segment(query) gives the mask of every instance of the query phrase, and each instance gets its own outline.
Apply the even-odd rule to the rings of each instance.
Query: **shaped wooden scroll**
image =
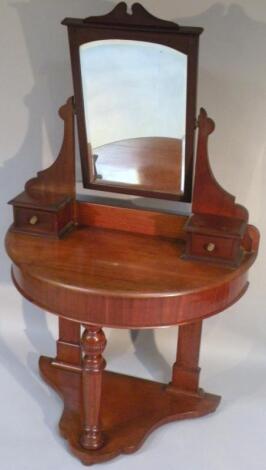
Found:
[[[54,163],[49,168],[39,172],[36,177],[28,181],[25,186],[25,192],[34,199],[39,199],[40,201],[49,200],[53,201],[56,203],[62,198],[74,197],[75,193],[75,166],[74,143],[74,126],[73,103],[73,98],[69,98],[65,105],[59,109],[59,115],[64,122],[64,133],[63,142],[58,156]]]
[[[134,26],[132,27],[141,26],[148,26],[158,28],[172,28],[176,30],[180,28],[176,23],[160,19],[154,16],[147,11],[141,4],[137,3],[133,4],[131,8],[131,13],[128,12],[128,5],[124,2],[119,2],[111,12],[103,16],[89,17],[84,20],[84,23],[105,24],[109,24],[117,26]]]
[[[228,217],[232,217],[247,221],[248,219],[248,211],[242,206],[235,203],[235,197],[222,188],[215,178],[212,171],[209,161],[208,152],[208,141],[209,135],[215,130],[215,124],[213,120],[209,118],[205,110],[201,107],[198,123],[199,128],[197,154],[193,195],[192,208],[193,213],[198,214],[210,214]]]
[[[208,139],[210,134],[214,131],[215,127],[214,121],[209,118],[205,110],[201,109],[198,121],[199,131],[193,195],[192,206],[193,215],[189,219],[186,225],[187,239],[186,251],[185,258],[202,259],[231,266],[235,266],[239,265],[244,254],[244,250],[251,251],[258,249],[259,235],[256,228],[248,225],[248,212],[245,207],[235,203],[235,197],[223,189],[216,180],[211,169],[208,156]]]
[[[10,202],[14,210],[14,221],[13,230],[31,233],[36,235],[55,236],[61,236],[74,225],[75,177],[74,125],[73,98],[69,98],[65,105],[60,108],[59,113],[64,122],[64,136],[62,146],[58,156],[54,163],[47,169],[39,172],[36,177],[30,180],[26,183],[24,192],[20,194]]]

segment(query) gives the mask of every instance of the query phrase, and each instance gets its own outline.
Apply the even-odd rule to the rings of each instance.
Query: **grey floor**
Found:
[[[252,305],[252,291],[247,297],[222,315],[205,321],[204,326],[201,360],[202,371],[201,384],[207,391],[223,395],[222,403],[215,414],[200,419],[168,424],[153,433],[138,452],[130,456],[122,456],[111,462],[103,464],[98,468],[121,470],[143,469],[234,470],[266,470],[266,358],[265,323],[257,298],[256,311]],[[1,379],[0,400],[0,470],[50,470],[59,469],[70,470],[84,467],[68,452],[66,442],[58,436],[57,425],[62,409],[61,400],[40,379],[38,373],[38,358],[40,354],[54,355],[57,326],[56,317],[46,314],[22,299],[11,286],[1,286],[0,291],[1,296],[0,337],[0,375]],[[154,331],[150,330],[132,334],[128,331],[106,330],[108,345],[105,355],[109,369],[166,382],[170,380],[171,366],[174,360],[177,328],[166,328]]]

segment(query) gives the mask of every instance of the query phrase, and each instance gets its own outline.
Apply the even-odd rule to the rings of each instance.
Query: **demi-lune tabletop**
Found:
[[[185,323],[206,317],[222,311],[237,300],[247,289],[247,271],[255,259],[254,253],[246,254],[238,268],[219,266],[209,263],[182,259],[184,241],[98,228],[79,227],[60,240],[26,235],[9,231],[6,238],[7,251],[13,262],[12,275],[16,286],[26,298],[43,308],[66,318],[86,323],[120,327],[152,327]]]

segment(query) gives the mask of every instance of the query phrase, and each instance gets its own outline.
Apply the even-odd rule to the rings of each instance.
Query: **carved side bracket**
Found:
[[[64,122],[64,136],[62,146],[58,156],[54,163],[48,168],[42,171],[38,172],[37,176],[26,183],[24,192],[9,202],[14,207],[14,221],[13,230],[39,235],[54,236],[60,236],[68,230],[74,225],[75,187],[75,160],[74,137],[74,121],[73,98],[69,98],[64,106],[60,107],[59,114]]]
[[[258,251],[259,237],[258,231],[253,227],[247,225],[248,219],[248,212],[245,207],[235,203],[235,197],[223,189],[216,180],[211,169],[208,156],[208,139],[210,134],[214,131],[215,127],[213,120],[209,118],[205,110],[201,108],[198,122],[199,128],[198,137],[197,158],[196,160],[192,209],[193,214],[189,219],[185,228],[187,235],[186,252],[184,258],[209,261],[234,267],[240,264],[245,252]]]
[[[64,198],[74,197],[75,193],[75,166],[74,143],[74,122],[73,99],[71,96],[67,101],[59,110],[59,115],[64,122],[64,134],[62,146],[58,156],[54,163],[48,168],[42,171],[38,172],[37,177],[29,180],[25,185],[25,191],[31,198],[36,199],[40,202],[50,200],[55,202],[59,199]]]
[[[209,118],[205,110],[201,108],[198,121],[199,129],[197,155],[195,171],[194,189],[193,194],[192,211],[196,214],[210,214],[228,217],[235,217],[239,219],[247,221],[248,219],[248,211],[242,206],[235,203],[235,197],[223,189],[216,180],[211,169],[208,156],[208,138],[215,128],[215,124],[213,120]]]

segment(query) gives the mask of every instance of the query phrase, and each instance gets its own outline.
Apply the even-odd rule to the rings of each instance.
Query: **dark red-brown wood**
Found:
[[[70,50],[78,128],[84,187],[93,189],[165,199],[191,201],[193,169],[194,144],[196,113],[197,78],[199,37],[204,29],[197,27],[182,27],[172,22],[156,18],[145,10],[140,4],[132,5],[132,14],[128,14],[126,2],[121,2],[107,15],[83,19],[67,18],[61,23],[68,27]],[[89,42],[109,39],[134,40],[161,44],[182,52],[188,56],[187,81],[187,102],[185,158],[185,186],[183,194],[160,192],[140,188],[124,187],[114,184],[98,184],[94,182],[92,167],[93,158],[86,131],[80,60],[80,53],[79,49],[81,45]]]
[[[202,319],[226,308],[241,297],[247,288],[247,271],[256,258],[259,240],[258,231],[249,225],[243,240],[243,257],[238,269],[184,260],[185,237],[184,228],[186,217],[146,211],[118,208],[80,202],[75,204],[76,223],[80,226],[60,240],[9,231],[6,238],[7,251],[13,262],[12,274],[15,285],[26,298],[43,308],[59,315],[59,339],[57,343],[57,357],[52,360],[42,358],[40,364],[41,372],[45,379],[64,398],[65,408],[60,424],[62,435],[69,440],[71,449],[80,460],[87,464],[105,461],[123,453],[135,452],[150,432],[160,425],[173,420],[202,416],[215,410],[221,398],[203,392],[199,387],[199,371],[198,362]],[[180,324],[177,359],[173,369],[172,381],[168,386],[116,374],[104,373],[102,382],[103,361],[101,356],[105,343],[100,328],[106,326],[125,328],[139,328],[172,325]],[[86,328],[82,343],[85,356],[81,363],[80,324],[84,324]],[[99,344],[99,350],[93,346]]]
[[[82,202],[78,202],[76,210],[77,214],[77,221],[79,226],[84,226],[93,227],[116,230],[126,232],[167,238],[171,238],[177,240],[185,240],[186,235],[184,229],[185,224],[187,220],[187,216],[179,216],[172,214],[168,214],[152,211],[137,209],[128,209],[100,204]]]
[[[80,333],[81,329],[80,324],[65,319],[61,317],[59,319],[59,338],[57,342],[57,355],[54,361],[54,365],[55,364],[71,368],[76,366],[79,367],[81,366],[81,354]]]
[[[139,138],[126,139],[94,148],[93,155],[95,162],[93,166],[93,179],[99,185],[113,184],[134,189],[134,188],[148,190],[159,193],[169,193],[182,195],[183,191],[182,184],[182,163],[183,143],[181,139],[162,137],[143,137]],[[129,170],[134,170],[135,176],[135,181],[127,175]]]
[[[82,403],[83,415],[82,430],[80,442],[82,447],[88,450],[95,450],[101,448],[104,443],[100,420],[100,414],[102,387],[102,373],[106,364],[102,354],[106,345],[106,340],[103,331],[99,328],[90,326],[86,326],[85,330],[82,337],[82,349],[84,354],[82,368]]]
[[[240,205],[235,203],[235,197],[223,189],[214,177],[209,161],[208,152],[208,138],[215,128],[215,124],[213,120],[209,118],[205,110],[201,108],[198,120],[198,128],[199,126],[197,152],[193,193],[192,208],[192,212],[195,214],[210,214],[218,216],[222,216],[231,218],[235,218],[246,221],[248,220],[248,214],[247,209]]]
[[[223,310],[238,299],[247,289],[247,271],[256,258],[256,252],[246,252],[239,267],[235,269],[228,267],[182,259],[185,245],[184,241],[116,230],[98,228],[91,226],[75,229],[62,240],[34,237],[9,231],[6,240],[7,251],[13,262],[13,278],[16,285],[23,295],[47,310],[72,320],[90,324],[129,328],[150,327],[187,323],[210,316]]]
[[[88,24],[95,25],[99,25],[99,27],[103,27],[103,25],[111,25],[114,29],[127,28],[137,29],[142,28],[146,31],[146,28],[158,30],[168,30],[176,32],[178,30],[187,33],[194,31],[199,34],[203,30],[200,28],[194,27],[181,27],[177,24],[173,22],[160,19],[149,13],[140,3],[134,3],[131,8],[131,12],[130,14],[128,6],[125,2],[121,2],[115,6],[111,12],[105,15],[85,18],[84,20],[72,19],[66,18],[62,24],[70,24],[74,23],[80,25],[86,26]]]
[[[197,395],[179,391],[170,391],[165,384],[109,372],[103,372],[102,405],[102,427],[105,443],[99,450],[85,450],[80,443],[80,435],[82,427],[81,378],[81,371],[72,371],[53,366],[51,359],[43,357],[40,360],[40,368],[42,376],[47,383],[56,390],[64,400],[64,409],[59,425],[62,436],[68,440],[71,451],[86,465],[103,462],[112,459],[120,454],[130,454],[137,451],[151,432],[161,425],[173,421],[200,417],[215,411],[220,401],[220,397],[202,391]],[[178,438],[178,426],[177,428],[177,440]]]
[[[66,104],[60,108],[59,113],[64,122],[64,136],[62,146],[58,156],[54,163],[47,169],[39,172],[37,176],[26,183],[24,192],[20,194],[9,202],[14,207],[14,222],[13,229],[14,231],[30,233],[47,236],[59,237],[72,228],[75,222],[75,163],[74,140],[74,121],[73,98],[69,98]]]
[[[193,214],[191,218],[150,211],[136,210],[79,202],[75,198],[74,135],[73,102],[69,100],[60,112],[65,122],[65,134],[62,149],[55,163],[26,184],[24,193],[13,200],[15,222],[6,235],[6,250],[12,261],[12,276],[14,284],[24,297],[59,317],[59,334],[56,359],[40,358],[40,369],[43,377],[64,399],[64,410],[60,423],[61,434],[69,441],[72,452],[85,464],[100,463],[123,453],[131,453],[137,450],[148,435],[157,427],[169,421],[202,416],[215,410],[221,398],[205,393],[199,386],[199,360],[202,320],[229,307],[244,294],[248,286],[248,270],[256,259],[259,243],[259,233],[255,227],[247,224],[247,211],[219,186],[212,174],[207,155],[207,140],[215,125],[202,109],[199,120],[199,136],[193,200]],[[111,14],[101,18],[89,18],[85,20],[66,20],[69,29],[81,145],[85,134],[77,47],[82,43],[97,39],[114,38],[148,40],[165,44],[183,51],[189,55],[189,63],[186,180],[185,198],[189,198],[192,173],[192,163],[198,38],[201,29],[179,27],[152,17],[138,4],[133,7],[133,15],[128,15],[124,4],[119,4]],[[105,346],[104,327],[127,328],[149,328],[179,325],[177,353],[171,384],[162,384],[103,371],[105,364],[102,354]],[[218,246],[220,257],[210,249],[207,257],[205,247]],[[237,263],[227,263],[231,256],[238,257]],[[81,341],[81,326],[86,327]]]
[[[202,321],[179,326],[177,353],[176,361],[173,367],[173,372],[172,381],[169,387],[171,389],[188,392],[196,394],[200,393],[199,386],[199,374],[200,376],[199,360],[201,340],[202,325]]]
[[[185,229],[187,236],[186,252],[185,256],[187,259],[202,260],[226,265],[237,266],[239,265],[243,256],[243,246],[247,241],[249,229],[247,224],[248,220],[248,213],[247,209],[240,205],[235,203],[235,197],[223,189],[216,180],[212,172],[208,155],[208,137],[213,131],[215,127],[213,120],[209,118],[205,110],[201,109],[198,121],[199,131],[193,193],[192,208],[193,213],[186,225]],[[259,238],[258,232],[256,237]]]

